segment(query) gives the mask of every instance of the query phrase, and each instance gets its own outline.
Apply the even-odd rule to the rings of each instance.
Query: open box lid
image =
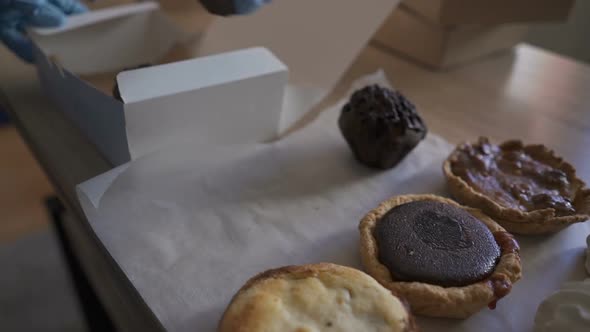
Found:
[[[177,26],[159,10],[159,5],[155,2],[136,3],[92,11],[78,15],[70,16],[65,24],[58,28],[34,28],[29,31],[34,42],[52,62],[77,75],[87,75],[115,71],[135,66],[141,63],[151,63],[160,58],[175,45],[184,44],[192,36]]]
[[[159,9],[159,5],[155,2],[143,2],[141,3],[131,4],[105,8],[76,15],[69,16],[65,25],[57,27],[43,28],[35,28],[31,29],[35,34],[44,36],[57,34],[95,24],[104,22],[123,17],[134,15],[139,13],[153,11]]]

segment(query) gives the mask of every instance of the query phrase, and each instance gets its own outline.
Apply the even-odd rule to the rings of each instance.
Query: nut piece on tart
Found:
[[[481,137],[476,143],[466,143],[458,145],[443,164],[443,169],[450,192],[461,203],[480,209],[512,233],[523,234],[545,234],[557,232],[572,224],[590,219],[590,190],[582,180],[577,177],[574,167],[559,157],[551,150],[543,145],[526,145],[516,140],[507,141],[499,145],[494,145],[486,138]]]
[[[521,278],[522,273],[518,244],[511,234],[479,210],[462,206],[449,199],[433,195],[401,195],[383,202],[364,217],[359,225],[361,258],[367,272],[387,288],[406,299],[414,313],[433,317],[466,318],[486,307],[495,308],[496,302],[510,292],[513,284]]]

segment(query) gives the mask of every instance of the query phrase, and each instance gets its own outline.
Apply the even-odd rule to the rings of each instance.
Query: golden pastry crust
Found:
[[[219,324],[218,332],[293,331],[315,331],[319,330],[340,331],[386,331],[413,332],[418,330],[404,303],[370,276],[359,270],[329,263],[298,266],[289,266],[264,272],[250,279],[237,293],[226,310]]]
[[[461,143],[443,163],[443,172],[447,180],[449,190],[453,197],[463,204],[480,209],[512,233],[521,234],[546,234],[558,232],[572,224],[586,221],[590,219],[590,190],[581,179],[577,177],[575,168],[563,159],[556,155],[554,151],[542,145],[523,145],[526,152],[537,160],[541,160],[551,166],[563,171],[571,181],[571,185],[575,192],[575,196],[572,204],[577,212],[573,215],[563,216],[556,216],[556,211],[552,208],[530,211],[529,212],[503,206],[488,196],[476,190],[460,177],[454,174],[451,166],[453,161],[457,158]],[[500,145],[509,144],[523,144],[519,141],[514,140],[505,142]]]
[[[491,280],[501,280],[510,287],[521,278],[521,264],[518,252],[510,253],[503,253],[492,275],[482,281],[464,287],[445,287],[419,282],[410,282],[396,281],[389,272],[388,268],[379,262],[378,246],[373,234],[376,225],[387,212],[397,206],[414,201],[429,200],[449,204],[463,209],[482,221],[492,233],[505,231],[503,228],[479,210],[462,206],[449,199],[434,195],[403,195],[394,197],[382,203],[376,208],[368,213],[361,221],[359,228],[361,239],[361,258],[368,273],[387,288],[406,299],[410,305],[412,312],[426,316],[456,318],[465,318],[477,312],[497,299]]]

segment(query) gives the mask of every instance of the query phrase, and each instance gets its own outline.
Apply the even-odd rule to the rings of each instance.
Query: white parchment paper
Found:
[[[453,147],[432,133],[397,167],[386,172],[367,169],[354,160],[336,125],[341,102],[307,127],[276,143],[200,149],[193,146],[175,147],[139,159],[79,185],[79,197],[93,230],[164,327],[170,331],[214,331],[223,311],[234,293],[252,276],[267,269],[287,265],[320,262],[331,262],[360,268],[358,222],[365,213],[392,195],[408,193],[430,193],[445,194],[445,183],[440,166]],[[534,313],[541,300],[565,281],[582,279],[585,237],[590,231],[588,225],[577,225],[551,237],[520,238],[525,276],[508,297],[500,301],[495,311],[485,309],[467,320],[417,319],[423,331],[528,331],[532,329]],[[378,76],[366,79],[362,83],[384,81]]]

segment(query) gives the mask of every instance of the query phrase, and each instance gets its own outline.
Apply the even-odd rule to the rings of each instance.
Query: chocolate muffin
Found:
[[[386,169],[393,168],[408,155],[427,134],[427,128],[424,122],[417,112],[415,105],[397,91],[375,85],[371,85],[357,91],[351,96],[350,100],[343,108],[339,120],[339,126],[342,134],[353,152],[354,156],[362,163],[373,168]]]

